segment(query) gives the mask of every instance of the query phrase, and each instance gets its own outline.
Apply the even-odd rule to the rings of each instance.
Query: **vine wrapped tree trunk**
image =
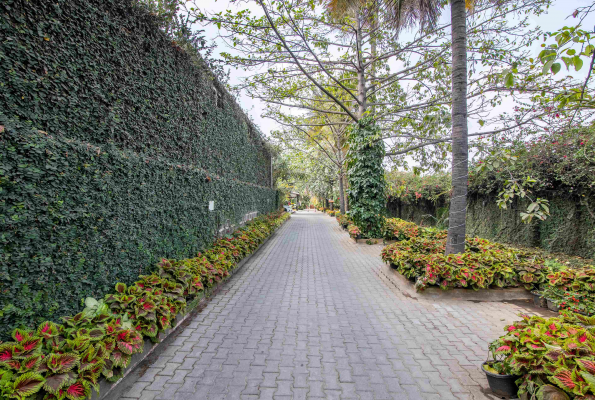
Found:
[[[348,178],[349,190],[348,188],[350,213],[355,225],[359,227],[365,238],[377,238],[382,236],[386,201],[385,194],[385,185],[384,169],[382,163],[385,150],[383,142],[377,140],[380,135],[380,131],[371,117],[364,117],[352,129],[349,135],[349,149],[347,154]]]
[[[461,253],[465,251],[466,218],[468,178],[468,138],[467,115],[467,63],[466,34],[466,13],[465,0],[451,0],[452,48],[452,172],[452,195],[450,203],[449,224],[446,248],[446,254]]]

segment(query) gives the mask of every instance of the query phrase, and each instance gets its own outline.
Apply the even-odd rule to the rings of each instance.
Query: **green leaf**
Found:
[[[554,74],[557,74],[561,69],[561,64],[559,63],[553,63],[551,69]]]
[[[85,300],[85,306],[91,308],[95,307],[98,305],[98,301],[96,299],[89,297],[88,296]]]
[[[514,75],[510,72],[506,75],[505,80],[505,86],[508,88],[512,87],[514,84]]]
[[[549,60],[551,61],[546,62],[542,70],[542,73],[545,74],[549,72],[554,62],[554,60]]]
[[[578,56],[574,56],[573,58],[574,62],[575,70],[578,71],[582,68],[583,64],[583,60]]]

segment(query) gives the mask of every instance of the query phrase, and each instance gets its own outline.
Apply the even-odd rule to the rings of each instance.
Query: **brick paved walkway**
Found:
[[[149,368],[141,368],[133,373],[136,380],[120,399],[165,399],[169,400],[244,399],[489,399],[486,379],[479,366],[486,356],[486,344],[502,332],[502,327],[521,311],[532,312],[522,306],[505,303],[441,302],[410,299],[390,283],[381,279],[376,271],[382,266],[379,254],[382,247],[354,244],[335,220],[319,212],[297,212],[243,268],[155,361]]]

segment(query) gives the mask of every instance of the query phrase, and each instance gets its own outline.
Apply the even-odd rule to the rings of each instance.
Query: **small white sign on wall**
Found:
[[[214,201],[209,201],[209,211],[214,211],[215,207]]]

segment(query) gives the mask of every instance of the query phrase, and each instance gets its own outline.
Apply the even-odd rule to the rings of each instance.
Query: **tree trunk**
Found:
[[[341,214],[345,214],[346,211],[345,202],[344,184],[343,173],[342,171],[339,171],[339,188],[340,206],[340,210]]]
[[[365,73],[364,69],[362,45],[363,41],[362,34],[362,18],[360,13],[358,12],[356,16],[356,39],[357,61],[357,96],[359,104],[358,105],[356,115],[358,120],[362,119],[367,109],[367,94]]]
[[[343,178],[343,180],[345,188],[346,193],[345,198],[345,204],[346,212],[349,212],[350,208],[349,203],[349,197],[348,193],[349,187],[348,181],[346,176],[344,173]]]
[[[466,219],[467,201],[468,173],[468,139],[467,116],[467,61],[466,38],[466,17],[465,0],[451,0],[452,48],[452,168],[452,196],[450,201],[449,224],[446,247],[446,254],[461,253],[465,250]]]

